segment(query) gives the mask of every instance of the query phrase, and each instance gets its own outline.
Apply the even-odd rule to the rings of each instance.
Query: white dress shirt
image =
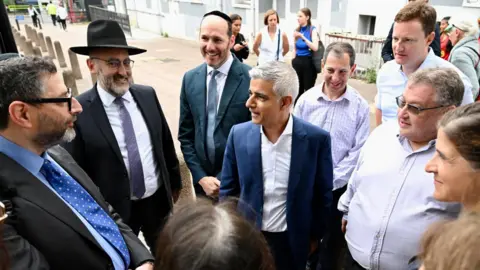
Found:
[[[130,115],[132,121],[142,165],[144,175],[146,191],[142,198],[136,198],[132,197],[133,200],[146,198],[154,194],[158,188],[159,170],[156,162],[153,156],[153,148],[149,131],[142,114],[138,106],[130,92],[128,90],[122,97],[125,106]],[[127,146],[126,144],[120,116],[120,106],[114,103],[115,97],[102,88],[98,83],[97,85],[97,89],[105,111],[121,152],[126,168],[130,176],[130,170],[128,158]]]
[[[217,98],[218,102],[217,107],[217,112],[221,102],[221,98],[228,74],[234,59],[230,52],[228,58],[224,64],[217,69],[219,72],[216,76],[215,78],[217,83]],[[208,98],[209,84],[212,77],[212,73],[214,69],[213,67],[207,65],[206,94],[206,103],[208,107]]]
[[[433,156],[435,152],[435,139],[429,144],[413,152],[408,139],[399,135],[398,123],[391,121],[381,125],[375,129],[367,140],[362,150],[356,167],[349,181],[347,190],[341,197],[337,208],[345,213],[344,218],[348,220],[345,237],[352,256],[363,268],[377,270],[394,270],[407,269],[409,260],[419,252],[419,246],[422,235],[429,226],[437,221],[457,217],[460,210],[460,204],[440,202],[433,198],[434,188],[434,181],[433,176],[425,171],[425,165]]]
[[[262,222],[262,231],[273,232],[283,232],[287,230],[286,212],[288,187],[291,158],[293,123],[293,119],[291,115],[283,132],[275,144],[271,143],[264,133],[263,126],[260,130],[261,134],[261,146],[262,168],[264,187],[264,198]]]

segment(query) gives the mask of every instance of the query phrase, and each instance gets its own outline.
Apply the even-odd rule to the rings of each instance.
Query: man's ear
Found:
[[[97,70],[96,71],[96,66],[94,60],[95,59],[88,58],[86,61],[88,67],[90,71],[90,73],[95,74],[96,74]]]
[[[9,115],[9,121],[15,123],[15,124],[24,128],[31,128],[32,126],[32,121],[33,115],[32,115],[29,107],[26,103],[19,101],[14,101],[9,105],[8,109]]]
[[[429,46],[433,41],[435,37],[435,32],[431,32],[427,37],[427,42]]]

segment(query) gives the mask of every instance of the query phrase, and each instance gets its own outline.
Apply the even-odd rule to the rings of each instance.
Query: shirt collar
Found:
[[[233,57],[230,52],[228,58],[224,64],[217,69],[220,73],[226,76],[227,76],[234,59],[233,58]],[[209,76],[214,69],[213,67],[207,65],[207,74],[209,74]]]
[[[98,94],[99,94],[101,100],[104,105],[104,106],[109,107],[115,100],[117,98],[105,90],[97,83]],[[122,97],[123,100],[128,102],[132,102],[133,101],[133,97],[130,92],[131,91],[127,91]]]
[[[289,135],[293,133],[293,118],[291,114],[290,113],[289,119],[285,128],[280,137],[284,135]],[[264,134],[263,127],[263,125],[260,129],[261,134]]]
[[[351,102],[353,98],[353,94],[351,86],[350,86],[347,84],[345,93],[341,96],[335,100],[331,100],[323,91],[325,84],[325,82],[323,82],[320,87],[319,91],[315,92],[317,93],[316,99],[317,97],[317,100],[321,99],[321,98],[327,101],[331,101],[336,102],[340,101],[344,99]]]
[[[409,148],[407,149],[413,152],[408,139],[400,134],[398,131],[396,135],[400,143],[404,148]],[[421,148],[414,152],[422,152],[427,151],[436,145],[436,139],[432,139],[434,140],[430,140],[427,145]]]
[[[35,175],[39,173],[40,170],[44,163],[44,160],[49,156],[45,153],[40,156],[14,143],[2,136],[0,136],[0,151],[18,163],[26,169],[31,173]]]

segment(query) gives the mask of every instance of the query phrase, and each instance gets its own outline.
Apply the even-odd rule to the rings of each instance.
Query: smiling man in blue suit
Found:
[[[219,11],[213,11],[204,15],[200,29],[200,50],[206,62],[187,72],[183,78],[180,99],[180,116],[178,138],[181,144],[181,149],[186,163],[192,175],[195,190],[197,195],[208,196],[217,200],[220,184],[223,156],[228,135],[232,126],[250,120],[250,113],[244,104],[248,97],[248,90],[250,79],[248,72],[250,67],[240,62],[230,51],[234,43],[235,38],[232,34],[232,22],[229,16]]]
[[[298,93],[298,78],[293,68],[283,62],[270,62],[251,69],[250,96],[246,103],[252,115],[252,121],[234,126],[229,135],[224,157],[220,191],[220,200],[230,196],[240,197],[238,208],[240,212],[255,223],[265,236],[274,257],[277,270],[304,270],[309,253],[318,243],[324,232],[332,198],[333,171],[330,136],[327,132],[291,115],[292,104]]]

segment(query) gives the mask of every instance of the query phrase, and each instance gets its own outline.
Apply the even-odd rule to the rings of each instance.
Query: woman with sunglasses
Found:
[[[467,76],[472,84],[472,92],[475,100],[479,100],[479,96],[480,64],[480,46],[477,39],[479,30],[477,25],[473,22],[460,20],[456,21],[455,18],[451,20],[452,29],[449,33],[449,37],[454,47],[452,49],[448,60]]]

